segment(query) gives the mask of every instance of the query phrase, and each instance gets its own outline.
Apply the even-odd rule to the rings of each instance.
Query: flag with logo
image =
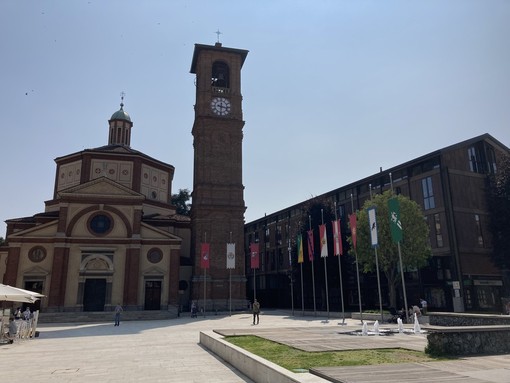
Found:
[[[332,221],[333,232],[334,242],[334,256],[338,256],[343,254],[341,235],[340,220],[338,219],[339,220]]]
[[[327,225],[323,224],[319,226],[320,238],[320,252],[322,259],[328,256],[327,234],[326,226]]]
[[[298,263],[302,263],[304,262],[303,251],[302,235],[300,233],[297,238],[297,247],[298,259]]]
[[[210,263],[210,244],[208,243],[202,243],[201,246],[201,268],[204,269],[209,269]]]
[[[314,238],[313,234],[313,230],[311,229],[310,231],[309,229],[307,233],[308,237],[308,250],[309,260],[313,262],[314,258],[314,246],[313,242]]]
[[[374,207],[370,207],[372,208],[368,208],[369,227],[370,229],[371,241],[372,247],[377,247],[378,245],[378,233],[377,229],[376,212],[376,208]]]
[[[227,243],[227,266],[226,264],[227,269],[235,269],[235,243]]]
[[[258,269],[259,267],[259,243],[253,243],[250,245],[251,261],[251,268],[254,269]]]
[[[349,220],[351,232],[351,237],[354,250],[356,250],[357,240],[357,224],[356,213],[354,213],[349,216]]]
[[[401,220],[400,219],[400,211],[399,202],[397,198],[390,198],[388,202],[389,213],[390,225],[390,229],[393,242],[396,243],[401,242],[403,237]]]

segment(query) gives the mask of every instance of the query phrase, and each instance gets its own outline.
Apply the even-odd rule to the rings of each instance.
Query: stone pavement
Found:
[[[291,316],[281,311],[263,312],[258,326],[252,326],[252,317],[248,313],[220,316],[210,315],[193,319],[186,317],[169,320],[137,321],[123,321],[119,327],[113,327],[113,322],[103,323],[41,324],[38,328],[41,336],[10,345],[0,345],[0,368],[9,379],[14,376],[34,382],[220,382],[252,382],[247,377],[206,350],[198,343],[200,331],[215,330],[227,334],[240,333],[252,333],[305,349],[335,349],[389,347],[396,347],[400,337],[409,348],[423,349],[427,343],[424,335],[370,336],[340,335],[343,332],[362,329],[358,320],[347,319],[344,326],[339,319],[327,319],[310,316]],[[485,382],[499,383],[510,382],[510,355],[473,357],[441,362],[397,365],[321,368],[313,372],[331,381],[355,383],[393,381],[418,382],[442,381],[478,383]],[[302,381],[327,382],[321,377],[301,373]]]

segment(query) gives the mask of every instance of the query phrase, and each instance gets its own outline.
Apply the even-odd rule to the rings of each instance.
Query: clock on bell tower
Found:
[[[230,304],[232,309],[246,308],[246,287],[244,245],[244,213],[246,209],[243,196],[244,188],[242,181],[242,144],[244,123],[242,114],[241,69],[249,51],[224,47],[218,42],[214,46],[195,44],[191,68],[190,72],[196,75],[196,91],[195,118],[192,131],[194,150],[194,170],[191,214],[192,230],[191,249],[194,265],[191,292],[191,298],[200,302],[200,306],[205,305],[206,311],[227,309]],[[203,270],[201,262],[201,243],[209,243],[208,269]],[[227,243],[235,243],[235,255],[229,254],[229,269],[227,269]]]

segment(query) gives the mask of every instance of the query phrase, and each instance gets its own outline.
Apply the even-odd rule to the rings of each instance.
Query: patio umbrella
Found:
[[[34,303],[38,299],[39,299],[45,295],[34,292],[14,287],[8,285],[0,284],[0,301],[9,301],[30,303]]]

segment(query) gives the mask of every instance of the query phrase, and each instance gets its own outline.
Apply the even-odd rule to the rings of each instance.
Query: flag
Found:
[[[354,213],[349,216],[349,221],[350,225],[352,242],[354,250],[356,251],[357,239],[357,226],[356,213]]]
[[[297,238],[297,247],[298,259],[298,263],[303,263],[304,259],[303,258],[303,247],[302,240],[302,236],[300,233]]]
[[[254,269],[258,269],[259,267],[259,243],[253,243],[250,245],[251,261],[251,268]]]
[[[377,227],[376,216],[376,207],[372,207],[367,210],[368,211],[369,225],[371,237],[371,241],[372,247],[377,247],[378,245]]]
[[[313,231],[312,229],[307,232],[308,236],[308,250],[309,260],[313,262],[314,258],[314,250],[313,239],[314,241],[313,235]]]
[[[388,200],[389,215],[391,235],[393,240],[393,242],[397,243],[401,241],[403,235],[402,230],[402,226],[400,218],[400,213],[399,202],[397,198],[392,198]]]
[[[227,243],[227,266],[226,264],[227,269],[235,269],[235,243]]]
[[[202,243],[201,246],[201,264],[200,264],[202,269],[209,269],[210,263],[210,244],[208,243]]]
[[[327,238],[327,234],[326,225],[322,224],[323,225],[319,225],[320,237],[320,245],[321,257],[324,258],[328,256]]]
[[[343,253],[342,242],[341,235],[340,220],[338,219],[339,220],[332,221],[333,232],[334,240],[334,254],[335,256],[342,255]]]

